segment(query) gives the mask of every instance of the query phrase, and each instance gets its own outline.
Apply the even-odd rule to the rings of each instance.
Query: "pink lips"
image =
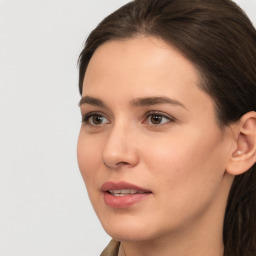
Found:
[[[104,194],[104,200],[107,205],[113,208],[125,208],[130,207],[136,203],[140,202],[142,200],[152,194],[152,192],[148,190],[135,185],[124,182],[117,182],[119,183],[111,182],[107,182],[102,185],[101,189]],[[119,190],[130,190],[136,190],[137,192],[129,194],[121,195],[118,196],[113,193],[118,191]]]

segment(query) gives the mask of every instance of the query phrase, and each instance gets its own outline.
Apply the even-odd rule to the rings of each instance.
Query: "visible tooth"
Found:
[[[132,194],[138,193],[139,191],[131,189],[129,189],[129,193]]]
[[[140,194],[144,193],[143,191],[139,191],[132,189],[123,189],[121,190],[109,190],[109,192],[113,195],[118,196],[122,196],[126,195],[139,193]]]
[[[115,196],[120,197],[128,195],[129,194],[112,194]]]

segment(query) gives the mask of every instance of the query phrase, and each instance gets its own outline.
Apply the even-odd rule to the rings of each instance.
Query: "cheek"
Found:
[[[215,181],[217,184],[221,180],[225,167],[225,158],[223,155],[223,145],[221,135],[216,131],[212,131],[212,134],[206,134],[195,129],[194,132],[192,128],[186,133],[182,132],[182,136],[177,133],[165,138],[165,140],[159,140],[151,147],[144,150],[148,155],[144,157],[147,168],[158,181],[156,184],[157,188],[161,189],[161,187],[168,187],[168,191],[180,191],[180,193],[186,192],[189,188],[195,187],[195,190],[200,190],[203,184],[207,183],[208,186],[213,186]]]
[[[96,144],[91,142],[91,139],[84,135],[82,131],[80,131],[80,132],[77,145],[77,157],[79,168],[86,186],[88,190],[89,190],[95,180],[94,176],[96,176],[100,158],[99,155],[99,148]]]
[[[223,156],[223,149],[221,139],[217,133],[214,137],[202,135],[190,132],[190,136],[183,136],[183,138],[176,136],[164,141],[159,141],[159,144],[155,143],[154,147],[146,148],[148,155],[144,157],[147,168],[154,182],[153,185],[157,205],[156,209],[166,222],[172,225],[180,225],[204,213],[215,200],[221,189],[225,161],[220,160]]]

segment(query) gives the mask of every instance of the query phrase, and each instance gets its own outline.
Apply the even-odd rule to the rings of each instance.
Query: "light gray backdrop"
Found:
[[[80,117],[78,105],[79,95],[77,87],[78,73],[76,62],[85,38],[102,18],[128,1],[123,0],[0,0],[0,256],[98,256],[110,239],[102,229],[90,205],[82,179],[79,172],[76,160],[76,143],[80,125]],[[237,0],[256,24],[256,0]]]

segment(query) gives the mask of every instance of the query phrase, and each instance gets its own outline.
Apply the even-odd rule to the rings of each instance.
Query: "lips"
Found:
[[[109,193],[115,196],[124,196],[134,194],[142,194],[146,192],[144,192],[139,190],[129,189],[123,189],[121,190],[108,190]]]
[[[110,181],[105,183],[104,183],[101,188],[101,190],[105,192],[105,191],[116,190],[134,190],[146,193],[150,193],[151,191],[148,190],[140,187],[136,185],[124,182],[117,182],[119,183],[111,182]]]
[[[107,205],[113,208],[125,208],[130,207],[136,203],[140,202],[142,200],[152,194],[152,192],[146,189],[140,187],[136,185],[127,183],[125,182],[117,182],[119,183],[111,182],[107,182],[102,185],[101,189],[104,195],[104,200]]]

